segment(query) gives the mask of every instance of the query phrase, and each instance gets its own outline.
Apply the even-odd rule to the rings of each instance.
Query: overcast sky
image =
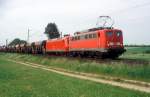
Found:
[[[68,33],[72,34],[76,31],[78,31],[86,29],[93,27],[95,27],[98,16],[105,15],[110,15],[115,21],[115,28],[121,29],[123,31],[124,37],[124,43],[127,44],[150,44],[150,12],[149,14],[150,6],[150,1],[148,0],[0,0],[0,45],[5,44],[5,40],[8,39],[9,42],[13,40],[13,39],[17,37],[26,40],[27,38],[27,30],[29,27],[30,31],[30,42],[37,40],[41,40],[46,39],[46,37],[43,33],[45,28],[49,22],[55,22],[57,25],[59,29],[63,34],[67,34]]]

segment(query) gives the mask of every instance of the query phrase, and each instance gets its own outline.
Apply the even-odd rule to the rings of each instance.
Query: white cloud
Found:
[[[31,32],[31,41],[40,40],[45,38],[44,34],[43,36],[44,29],[48,22],[56,22],[60,31],[63,31],[63,33],[72,33],[76,31],[85,29],[91,27],[95,26],[97,17],[100,15],[105,15],[109,14],[114,18],[116,22],[115,26],[118,28],[123,29],[124,33],[124,37],[125,43],[145,43],[150,44],[150,39],[147,39],[150,34],[146,32],[150,31],[150,28],[146,26],[150,24],[150,23],[148,18],[144,18],[149,16],[148,10],[150,9],[150,6],[146,5],[145,7],[142,6],[138,8],[134,8],[135,5],[139,5],[142,4],[147,3],[147,1],[137,0],[53,0],[10,0],[5,2],[5,6],[0,7],[0,11],[2,12],[0,15],[0,36],[1,40],[0,43],[3,44],[5,43],[5,39],[7,39],[11,40],[16,37],[19,37],[23,39],[26,39],[27,35],[27,30],[28,28],[32,29]],[[134,37],[133,36],[137,35],[137,37],[132,38]],[[140,35],[142,39],[139,40]],[[142,29],[144,30],[139,30]]]

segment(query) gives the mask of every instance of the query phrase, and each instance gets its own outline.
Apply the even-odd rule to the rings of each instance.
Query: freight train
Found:
[[[0,51],[7,52],[27,53],[32,54],[42,54],[57,55],[70,56],[77,57],[75,56],[86,57],[107,58],[116,58],[120,55],[125,52],[125,50],[123,44],[123,35],[122,31],[118,29],[114,29],[113,27],[97,27],[95,28],[89,29],[85,31],[79,31],[75,33],[74,34],[73,36],[69,35],[65,35],[64,37],[53,39],[46,40],[35,42],[29,43],[19,44],[12,46],[2,46],[0,47]]]

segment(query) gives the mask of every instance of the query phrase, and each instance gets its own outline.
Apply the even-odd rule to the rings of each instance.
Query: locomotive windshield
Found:
[[[107,36],[110,37],[113,35],[113,32],[107,32]]]
[[[120,32],[118,32],[116,33],[117,37],[120,37],[122,33]]]

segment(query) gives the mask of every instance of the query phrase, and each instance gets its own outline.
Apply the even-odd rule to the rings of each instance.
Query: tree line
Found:
[[[126,47],[150,47],[150,45],[145,45],[144,44],[140,45],[136,44],[132,45],[134,44],[130,44],[128,45],[123,45]]]
[[[60,33],[58,28],[56,24],[54,23],[48,23],[46,27],[45,28],[44,34],[46,34],[49,40],[50,39],[59,38],[60,37]],[[27,43],[27,41],[19,39],[20,38],[16,38],[8,44],[10,45],[8,46],[17,45],[15,44],[20,44]]]

